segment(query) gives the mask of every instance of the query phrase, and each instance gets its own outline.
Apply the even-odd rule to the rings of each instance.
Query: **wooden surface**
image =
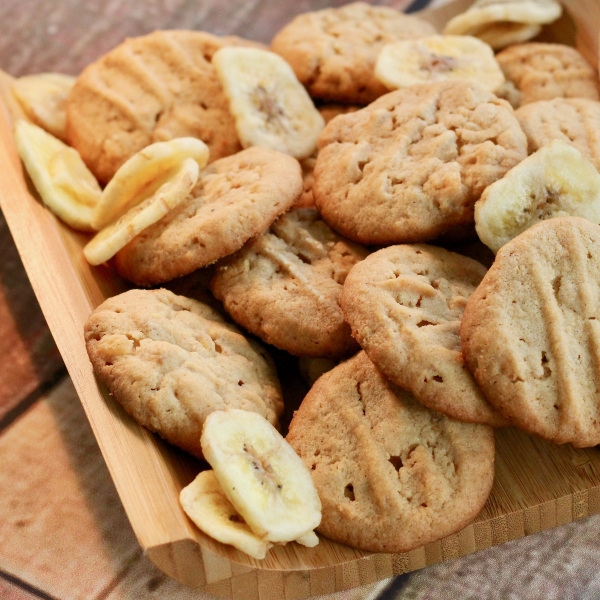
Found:
[[[186,521],[173,498],[194,473],[196,466],[129,421],[107,395],[100,394],[82,349],[81,325],[93,306],[122,287],[106,270],[90,270],[77,253],[83,239],[60,226],[26,191],[5,121],[0,123],[0,198],[22,255],[89,418],[90,428],[35,300],[4,221],[0,221],[0,344],[7,361],[0,376],[0,597],[115,598],[163,597],[176,598],[197,597],[195,593],[160,574],[141,553],[140,544],[164,571],[220,597],[305,597],[351,588],[552,527],[600,511],[600,457],[597,451],[552,446],[509,430],[499,435],[498,473],[492,497],[474,524],[452,537],[404,555],[368,555],[326,541],[313,551],[279,548],[261,565],[204,537]],[[51,69],[74,73],[128,35],[137,35],[159,27],[197,27],[221,33],[231,32],[267,41],[273,31],[293,14],[321,4],[314,2],[186,2],[106,3],[102,9],[91,3],[3,0],[0,10],[0,66],[14,75]],[[597,2],[577,0],[577,14],[599,19]],[[594,34],[587,34],[588,56],[598,56]],[[96,435],[117,487],[116,491],[92,433]]]

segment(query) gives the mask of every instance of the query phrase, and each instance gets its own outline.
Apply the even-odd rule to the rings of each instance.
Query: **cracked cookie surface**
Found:
[[[390,7],[373,6],[360,2],[337,8],[331,8],[299,15],[276,35],[272,42],[271,49],[282,56],[292,67],[298,78],[306,87],[312,97],[335,101],[367,104],[388,91],[386,87],[374,76],[374,69],[378,53],[385,44],[398,40],[411,39],[435,34],[436,30],[430,23],[413,16],[408,16]]]
[[[515,113],[527,138],[529,154],[536,151],[546,144],[556,139],[569,143],[582,153],[600,172],[600,137],[598,133],[600,129],[600,101],[581,98],[557,98],[552,100],[542,100],[521,106]]]
[[[212,56],[219,48],[230,45],[261,45],[234,37],[221,38],[204,32],[184,31],[158,31],[148,35],[129,39],[86,68],[78,78],[67,100],[67,134],[69,143],[79,151],[87,165],[102,183],[108,182],[119,167],[131,156],[151,143],[189,136],[199,138],[209,146],[211,161],[234,153],[241,149],[228,103],[211,62]]]
[[[245,338],[236,327],[225,322],[213,309],[199,302],[160,289],[156,290],[131,290],[107,300],[92,313],[85,326],[86,347],[96,375],[137,422],[174,444],[201,458],[200,439],[204,420],[214,410],[238,408],[259,413],[275,425],[283,408],[280,386],[273,364],[263,348]]]
[[[354,265],[368,254],[367,250],[346,240],[331,230],[320,218],[315,208],[293,209],[277,220],[265,234],[256,238],[231,257],[220,262],[211,286],[213,293],[220,299],[234,320],[265,341],[295,355],[319,357],[339,357],[347,355],[358,348],[344,319],[338,300],[346,275]]]
[[[508,424],[489,404],[464,363],[459,334],[461,317],[469,297],[478,286],[486,271],[484,266],[472,259],[437,247],[425,245],[402,245],[388,247],[372,254],[351,270],[344,284],[340,301],[345,317],[350,324],[355,338],[381,372],[390,380],[413,393],[418,400],[429,408],[462,421],[499,426]]]
[[[387,381],[376,369],[363,351],[318,379],[294,416],[286,439],[301,457],[312,475],[322,503],[322,521],[317,530],[330,538],[364,550],[387,552],[405,552],[451,534],[465,526],[482,508],[490,492],[494,475],[494,431],[487,426],[461,423],[427,409],[408,392]]]
[[[491,404],[513,424],[528,432],[559,444],[569,442],[578,448],[600,444],[600,302],[600,227],[579,217],[558,217],[540,222],[508,242],[500,249],[492,266],[468,302],[464,313],[460,332],[466,363]]]
[[[575,48],[561,44],[539,43],[532,42],[510,46],[495,56],[507,80],[513,83],[518,91],[520,105],[541,100],[550,100],[557,97],[572,98],[587,98],[599,101],[598,76],[594,69]]]
[[[487,186],[501,177],[527,156],[526,140],[512,109],[507,102],[472,84],[457,81],[417,85],[387,94],[360,111],[337,117],[326,126],[319,139],[319,150],[315,167],[313,192],[317,206],[326,222],[349,239],[366,244],[386,244],[427,241],[450,231],[457,226],[473,223],[475,202]]]
[[[253,147],[214,162],[200,172],[198,181],[189,196],[162,219],[139,234],[116,255],[116,266],[121,275],[139,285],[150,285],[167,281],[190,273],[240,249],[247,240],[267,229],[276,218],[292,206],[303,190],[302,174],[298,161],[289,156],[269,149]]]

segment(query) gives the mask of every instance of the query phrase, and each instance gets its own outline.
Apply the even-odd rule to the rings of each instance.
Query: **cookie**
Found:
[[[466,362],[489,401],[511,422],[526,431],[558,444],[569,442],[578,447],[593,446],[600,443],[600,391],[598,386],[600,358],[600,253],[600,226],[578,217],[560,217],[540,222],[504,245],[478,288],[469,299],[461,324],[461,339]]]
[[[478,286],[486,271],[485,267],[472,259],[437,247],[425,245],[399,245],[379,250],[354,267],[346,279],[340,300],[344,315],[352,327],[353,335],[380,371],[390,380],[413,393],[418,400],[429,408],[462,421],[498,426],[507,425],[506,421],[492,409],[464,364],[459,335],[461,317],[468,298]]]
[[[247,340],[236,327],[226,323],[211,307],[160,288],[156,290],[132,290],[106,300],[92,313],[85,326],[86,347],[96,375],[136,421],[165,439],[198,457],[202,457],[200,441],[204,420],[214,410],[236,408],[257,412],[274,425],[283,409],[281,392],[274,366],[265,351],[257,343]]]
[[[487,185],[497,180],[527,155],[526,140],[511,107],[491,93],[473,84],[460,81],[447,81],[413,86],[387,94],[367,107],[352,114],[338,116],[325,127],[319,139],[319,152],[315,166],[313,194],[317,205],[326,223],[350,239],[365,244],[388,244],[428,241],[461,225],[473,224],[474,204]]]
[[[293,209],[277,220],[265,234],[254,239],[234,255],[220,262],[211,286],[214,295],[224,303],[225,308],[235,321],[266,342],[295,355],[332,358],[344,356],[358,349],[337,301],[348,271],[368,254],[367,250],[343,239],[329,228],[320,218],[316,209]]]
[[[282,56],[292,67],[298,78],[306,87],[312,97],[333,101],[362,104],[367,104],[388,91],[386,87],[374,77],[374,68],[378,53],[385,44],[397,40],[412,39],[436,33],[435,28],[427,22],[416,17],[406,15],[389,7],[369,5],[361,1],[340,7],[301,14],[284,27],[273,39],[271,49]]]
[[[600,170],[600,102],[588,99],[572,98],[558,98],[530,103],[519,108],[515,113],[527,138],[529,154],[533,153],[546,144],[555,139],[562,140],[572,145],[577,149]]]
[[[554,98],[587,98],[599,101],[598,76],[594,69],[574,47],[558,44],[533,42],[509,47],[497,54],[496,58],[507,80],[511,81],[519,91],[521,105],[540,100],[550,100]]]
[[[216,161],[201,171],[198,180],[189,197],[155,224],[143,231],[116,255],[116,266],[121,276],[142,286],[164,282],[190,273],[240,249],[247,240],[267,229],[278,216],[291,207],[302,192],[302,177],[299,163],[292,157],[269,149],[253,147]]]
[[[300,406],[291,423],[287,439],[311,471],[322,505],[322,520],[317,530],[327,537],[364,550],[387,552],[405,552],[454,533],[468,524],[483,507],[491,488],[494,475],[494,431],[487,426],[461,423],[429,410],[416,401],[410,393],[386,381],[362,352],[319,378]]]
[[[70,144],[79,151],[87,165],[102,183],[108,182],[121,164],[134,154],[151,143],[189,136],[199,138],[210,147],[210,161],[232,154],[241,149],[228,103],[211,63],[212,54],[225,45],[250,45],[254,44],[234,37],[221,38],[207,33],[190,31],[158,31],[148,35],[129,39],[86,68],[78,78],[67,100],[67,136]]]

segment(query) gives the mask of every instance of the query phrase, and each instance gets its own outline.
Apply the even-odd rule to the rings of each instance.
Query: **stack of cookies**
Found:
[[[358,3],[299,16],[276,35],[269,49],[250,41],[195,32],[160,32],[125,42],[82,72],[67,99],[66,137],[101,184],[107,184],[127,161],[153,143],[190,136],[205,141],[210,155],[182,202],[121,247],[112,263],[121,276],[143,288],[201,281],[201,298],[211,294],[210,305],[161,289],[135,289],[96,308],[85,329],[86,343],[96,373],[134,418],[172,443],[202,458],[200,435],[206,416],[228,406],[259,413],[276,426],[283,409],[280,385],[267,349],[268,344],[299,358],[307,371],[322,373],[292,416],[287,439],[312,474],[323,508],[319,533],[367,551],[404,552],[455,532],[476,516],[488,497],[494,477],[494,427],[515,425],[557,443],[600,444],[600,333],[597,329],[600,265],[595,249],[600,241],[600,104],[597,72],[572,48],[555,44],[521,42],[561,12],[554,0],[526,0],[513,23],[500,8],[506,1],[481,0],[464,21],[483,41],[439,35],[429,23],[388,8]],[[554,166],[567,156],[580,176],[564,178]],[[493,38],[495,48],[511,44],[497,55],[483,42]],[[476,229],[497,257],[476,240]]]

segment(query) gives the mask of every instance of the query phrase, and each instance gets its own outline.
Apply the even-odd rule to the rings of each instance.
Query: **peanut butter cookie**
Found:
[[[378,372],[365,353],[361,353],[318,378],[291,422],[287,439],[311,471],[322,505],[322,520],[317,530],[327,537],[364,550],[383,552],[405,552],[456,532],[468,524],[482,508],[489,494],[494,476],[494,431],[487,426],[461,423],[429,410],[414,399],[410,393],[390,383]]]
[[[150,285],[167,281],[190,273],[240,249],[248,239],[263,232],[281,214],[291,207],[303,191],[301,170],[298,161],[287,155],[264,148],[253,147],[214,162],[200,172],[198,180],[189,197],[162,219],[139,234],[116,255],[116,266],[121,275],[139,285]]]
[[[596,71],[575,48],[561,44],[541,43],[532,42],[510,46],[497,54],[496,58],[507,80],[513,83],[520,95],[520,105],[540,100],[550,100],[554,98],[587,98],[599,101],[598,77]]]
[[[594,446],[600,443],[600,256],[600,226],[578,217],[558,217],[543,221],[520,234],[501,248],[494,263],[475,292],[471,295],[464,313],[461,328],[462,346],[467,364],[491,404],[514,424],[528,432],[558,444],[569,442],[578,447]]]
[[[367,107],[352,114],[338,116],[325,127],[319,139],[319,151],[315,167],[313,193],[317,205],[326,223],[350,239],[365,244],[388,244],[427,241],[452,230],[457,226],[472,224],[474,220],[474,204],[488,185],[500,178],[527,155],[526,140],[512,109],[507,102],[475,85],[461,81],[448,81],[414,86],[387,94]]]
[[[200,438],[204,421],[212,411],[231,407],[257,412],[275,425],[283,407],[280,388],[274,367],[268,355],[257,343],[247,340],[236,327],[227,323],[207,305],[162,289],[158,290],[131,290],[107,300],[92,313],[85,326],[85,338],[88,353],[96,374],[130,415],[143,426],[159,434],[168,441],[201,458]]]
[[[600,101],[580,98],[557,98],[552,100],[545,100],[529,103],[519,108],[515,113],[527,138],[529,154],[533,153],[546,144],[555,139],[561,140],[570,144],[576,148],[600,170]]]
[[[339,296],[348,271],[368,254],[367,250],[344,239],[329,228],[320,218],[316,209],[294,209],[277,220],[265,234],[254,239],[237,253],[219,263],[211,288],[216,297],[224,302],[224,306],[234,320],[265,341],[295,355],[333,358],[347,355],[358,347],[351,334],[338,303]]]
[[[70,144],[77,149],[88,166],[102,183],[108,182],[119,167],[131,156],[151,143],[189,136],[199,138],[210,147],[210,161],[232,154],[241,149],[227,100],[211,63],[212,55],[220,48],[227,45],[257,45],[236,37],[221,38],[204,32],[184,31],[158,31],[148,35],[129,39],[86,68],[78,78],[67,100],[67,136]]]
[[[462,421],[498,426],[507,424],[487,401],[464,363],[459,332],[461,317],[468,298],[479,284],[486,271],[485,267],[474,260],[437,247],[425,245],[402,245],[388,247],[372,254],[352,269],[345,281],[340,300],[346,318],[352,327],[353,335],[380,371],[390,380],[413,393],[418,400],[428,407]]]

